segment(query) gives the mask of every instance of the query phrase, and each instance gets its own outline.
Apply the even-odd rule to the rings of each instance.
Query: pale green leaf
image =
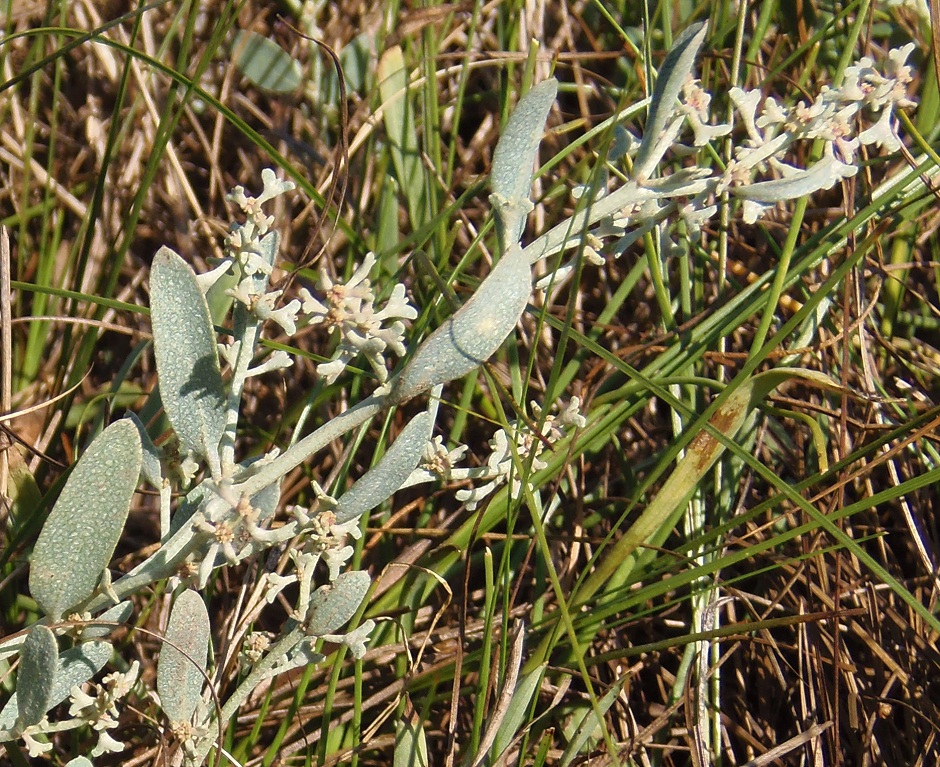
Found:
[[[178,596],[172,608],[165,635],[166,640],[161,651],[157,672],[157,689],[163,709],[171,722],[189,722],[201,697],[210,641],[210,624],[207,610],[201,594],[192,590],[185,590]]]
[[[58,620],[68,611],[91,596],[112,556],[121,534],[140,475],[142,451],[137,429],[130,420],[120,420],[106,428],[92,443],[76,464],[42,530],[33,551],[29,580],[31,594],[51,619]]]
[[[23,646],[17,678],[18,708],[17,728],[21,730],[39,723],[51,707],[51,703],[58,664],[58,646],[54,633],[46,626],[38,624],[31,628]]]
[[[218,460],[218,446],[225,427],[225,397],[220,369],[215,332],[210,319],[208,305],[191,267],[169,248],[161,247],[154,259],[151,271],[151,310],[155,353],[161,398],[168,418],[179,439],[184,452],[192,452],[212,462]]]
[[[531,275],[528,261],[522,249],[514,244],[503,256],[467,303],[463,306],[424,341],[393,384],[392,400],[404,401],[424,392],[436,385],[445,383],[474,371],[494,353],[516,326],[526,306],[531,290]]]
[[[427,740],[422,721],[413,707],[409,704],[405,713],[396,725],[396,736],[393,760],[393,767],[429,767],[429,761]]]
[[[341,574],[331,583],[320,587],[311,595],[306,622],[306,633],[313,636],[321,636],[335,633],[356,613],[372,582],[369,576],[365,571],[350,571]]]
[[[696,56],[705,38],[706,30],[706,23],[697,23],[689,26],[675,39],[659,70],[654,90],[651,97],[648,118],[641,143],[634,162],[634,177],[638,179],[647,179],[661,158],[665,148],[660,146],[660,139],[671,118],[675,117],[678,97],[683,86],[692,72]]]
[[[338,523],[343,523],[359,517],[382,503],[401,487],[418,464],[431,435],[433,420],[429,412],[422,412],[413,418],[403,430],[379,462],[354,484],[352,488],[340,497],[334,512]]]
[[[491,198],[500,228],[501,240],[504,249],[518,242],[522,234],[526,217],[533,207],[529,198],[538,148],[542,138],[547,117],[557,93],[557,80],[548,79],[535,86],[519,101],[502,132],[494,153],[490,179],[493,194]]]
[[[73,686],[84,684],[103,668],[112,655],[113,649],[109,643],[102,641],[90,641],[69,649],[58,655],[58,668],[50,697],[49,708],[56,706],[68,697]],[[18,697],[15,692],[0,713],[0,730],[9,730],[13,728],[18,716]]]
[[[133,604],[129,601],[122,601],[107,610],[97,617],[82,630],[82,635],[83,639],[88,639],[106,636],[116,629],[112,626],[102,624],[108,623],[115,624],[122,624],[127,622],[133,612]],[[99,620],[102,625],[96,625]]]
[[[151,439],[144,425],[134,413],[128,412],[125,417],[133,423],[138,432],[143,450],[141,472],[141,478],[158,491],[162,486],[163,478],[162,474],[161,453]]]

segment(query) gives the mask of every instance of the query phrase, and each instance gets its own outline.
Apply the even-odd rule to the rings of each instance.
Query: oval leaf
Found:
[[[306,623],[306,633],[313,636],[321,636],[333,634],[345,624],[357,611],[371,584],[369,574],[363,571],[349,571],[338,576],[332,583],[320,587],[311,596]]]
[[[58,664],[48,705],[50,709],[65,700],[74,686],[84,684],[103,668],[112,655],[112,645],[103,641],[93,641],[84,643],[65,651],[58,656]],[[15,692],[0,713],[0,730],[9,730],[14,726],[18,715],[18,696]]]
[[[300,64],[275,42],[259,34],[249,31],[241,31],[236,36],[234,46],[235,64],[242,74],[257,87],[276,93],[289,93],[297,90],[301,83],[303,75]]]
[[[42,530],[33,551],[29,580],[31,594],[53,621],[60,619],[65,612],[91,596],[112,556],[128,514],[131,500],[139,479],[142,460],[142,448],[136,427],[130,420],[120,420],[106,428],[92,443],[76,464]]]
[[[379,462],[354,484],[339,500],[334,512],[338,523],[343,523],[355,519],[379,505],[400,488],[417,466],[431,435],[433,421],[430,413],[423,412],[413,418],[403,430]]]
[[[44,625],[39,624],[31,628],[24,644],[17,681],[18,698],[17,703],[18,715],[17,728],[21,730],[39,723],[50,708],[58,662],[58,647],[54,633]]]
[[[160,393],[168,419],[179,438],[182,449],[206,458],[212,464],[218,461],[218,446],[225,427],[225,398],[214,330],[205,297],[197,282],[195,273],[184,260],[169,248],[161,247],[154,259],[151,272],[151,304],[154,345]]]
[[[467,303],[426,339],[400,375],[391,395],[394,401],[403,401],[420,394],[438,384],[442,384],[472,372],[495,352],[514,328],[526,306],[531,290],[531,276],[528,260],[519,245],[512,245]]]
[[[157,689],[164,710],[171,722],[189,722],[201,697],[210,641],[210,627],[208,613],[202,598],[197,591],[185,590],[177,599],[173,606],[165,634],[166,642],[161,651],[157,673]]]
[[[646,128],[634,162],[634,179],[647,179],[667,148],[659,146],[661,135],[669,122],[676,112],[676,103],[682,87],[692,72],[696,56],[704,40],[706,32],[706,23],[700,22],[690,26],[674,39],[674,43],[660,67],[650,105]]]
[[[100,624],[123,624],[127,622],[133,612],[133,604],[129,601],[122,601],[107,610],[98,616],[83,629],[81,635],[83,639],[88,639],[102,637],[109,635],[114,630],[114,626]],[[96,622],[102,622],[97,626]]]
[[[135,425],[141,442],[143,453],[142,457],[141,478],[157,490],[161,489],[163,482],[161,458],[161,453],[151,439],[144,425],[134,413],[129,412],[124,416]]]
[[[548,114],[557,94],[557,80],[548,79],[533,87],[520,101],[512,113],[501,135],[494,154],[490,178],[493,191],[492,201],[496,212],[504,249],[518,242],[521,237],[526,217],[532,208],[529,197],[534,171],[534,165]]]

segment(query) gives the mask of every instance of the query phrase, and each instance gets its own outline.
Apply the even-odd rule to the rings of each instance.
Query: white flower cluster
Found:
[[[911,69],[905,63],[915,45],[909,45],[890,51],[883,75],[875,68],[871,59],[866,56],[847,69],[843,83],[837,88],[824,87],[811,105],[802,101],[788,109],[769,96],[757,115],[761,93],[733,87],[729,94],[748,136],[727,167],[715,192],[720,193],[726,189],[743,200],[745,222],[753,222],[768,208],[780,200],[793,199],[830,187],[841,179],[853,176],[858,170],[856,163],[858,148],[863,145],[874,145],[895,152],[900,146],[894,114],[895,107],[911,107],[915,103],[908,98],[908,87],[912,80]],[[796,141],[818,139],[824,141],[824,156],[809,168],[800,169],[783,161]],[[856,135],[855,124],[864,108],[880,115],[875,123]],[[769,181],[752,182],[754,172],[772,169],[779,178]]]
[[[107,753],[116,753],[124,750],[125,744],[112,736],[109,731],[119,726],[117,703],[130,692],[138,680],[140,667],[138,661],[134,661],[126,672],[114,672],[105,676],[100,684],[86,683],[87,692],[82,686],[73,686],[70,691],[69,719],[50,723],[46,716],[40,722],[24,729],[19,735],[23,740],[30,758],[38,758],[52,750],[53,743],[39,740],[34,736],[70,730],[87,725],[98,733],[98,741],[89,756],[95,757]]]
[[[361,354],[366,358],[381,383],[385,384],[389,377],[385,356],[388,351],[400,357],[407,353],[404,342],[405,322],[417,318],[417,310],[407,301],[404,285],[396,284],[382,309],[375,307],[376,298],[369,275],[376,262],[374,254],[369,253],[347,283],[334,282],[322,269],[319,284],[321,298],[304,288],[300,290],[300,298],[278,308],[282,291],[268,291],[268,279],[272,271],[275,253],[264,245],[265,236],[270,232],[274,218],[263,211],[263,204],[295,187],[292,182],[279,180],[270,168],[262,171],[263,191],[257,198],[249,196],[239,185],[226,198],[239,206],[247,218],[245,223],[234,225],[225,243],[227,255],[218,266],[198,278],[203,291],[207,291],[225,274],[232,271],[240,277],[237,285],[225,292],[241,303],[258,322],[273,321],[289,336],[295,333],[299,322],[308,325],[323,325],[340,338],[332,360],[317,366],[317,372],[332,384],[351,362]],[[262,363],[244,372],[246,377],[290,366],[292,360],[284,351],[276,351]],[[220,354],[231,368],[238,370],[243,349],[243,341],[234,340],[220,346]]]
[[[751,224],[778,202],[795,199],[829,188],[858,171],[857,158],[859,147],[870,144],[894,152],[900,147],[894,110],[915,105],[907,93],[912,80],[911,68],[906,62],[915,45],[911,44],[890,51],[881,71],[868,56],[847,69],[839,87],[824,87],[811,104],[802,101],[789,108],[755,90],[732,88],[728,94],[745,135],[724,171],[717,174],[706,168],[685,168],[663,178],[631,178],[614,189],[605,188],[594,194],[594,206],[606,210],[587,234],[584,254],[592,264],[599,262],[602,243],[610,243],[603,249],[615,258],[643,236],[658,229],[658,238],[665,255],[674,249],[668,219],[683,221],[685,236],[694,241],[700,234],[703,224],[717,213],[716,199],[725,191],[741,200],[744,220]],[[694,148],[733,131],[732,124],[713,124],[708,120],[711,97],[691,75],[681,90],[674,112],[650,154],[658,162],[670,148],[679,157],[693,151],[677,141],[684,123],[691,127]],[[805,169],[787,162],[798,141],[823,141],[823,156]],[[626,133],[628,142],[616,141],[609,162],[631,154],[637,143]],[[866,112],[878,118],[860,133],[856,127]],[[571,261],[549,277],[556,282],[574,269]],[[588,188],[581,186],[573,190],[576,199],[584,196]],[[538,285],[543,288],[550,280],[545,277]],[[568,246],[581,244],[581,238]]]
[[[69,711],[70,716],[78,718],[91,725],[94,730],[98,732],[98,742],[90,754],[93,757],[109,752],[121,752],[125,745],[111,736],[108,731],[118,725],[118,711],[116,705],[119,700],[127,695],[133,687],[139,677],[139,662],[135,660],[125,673],[115,672],[105,676],[100,685],[89,684],[90,694],[77,685],[70,690],[71,705]]]
[[[328,569],[328,577],[331,582],[338,577],[340,569],[353,555],[354,548],[346,543],[347,535],[357,540],[361,535],[358,519],[337,525],[334,513],[327,509],[311,515],[308,510],[300,506],[293,506],[292,513],[303,526],[305,536],[301,545],[294,545],[288,554],[295,566],[295,572],[286,576],[270,573],[266,576],[269,587],[265,598],[270,604],[285,587],[295,582],[300,584],[298,602],[291,616],[302,623],[308,611],[316,565],[322,560]],[[330,497],[323,495],[320,502]]]
[[[244,223],[234,225],[225,242],[226,256],[220,265],[198,279],[205,291],[224,274],[232,270],[239,278],[235,287],[225,291],[244,307],[258,324],[273,320],[288,336],[296,333],[296,319],[301,303],[294,299],[281,308],[277,306],[283,291],[268,291],[268,285],[276,254],[272,239],[267,237],[274,222],[274,216],[264,214],[263,204],[295,188],[292,182],[279,180],[272,169],[264,169],[262,173],[263,191],[257,198],[247,195],[243,187],[237,186],[226,198],[240,207],[246,218]],[[220,355],[233,370],[239,371],[239,377],[253,376],[290,366],[293,362],[286,352],[279,350],[268,356],[267,360],[248,370],[250,360],[242,357],[252,353],[255,338],[253,333],[249,344],[238,338],[219,346]]]
[[[458,490],[455,497],[466,505],[467,510],[474,510],[483,500],[504,483],[509,482],[512,498],[517,498],[523,489],[518,480],[516,458],[523,463],[530,459],[532,471],[539,471],[548,465],[538,457],[546,448],[558,442],[576,428],[583,428],[587,421],[580,413],[580,398],[574,397],[556,414],[546,415],[538,434],[525,422],[515,421],[509,423],[509,431],[500,428],[490,441],[491,453],[484,466],[473,468],[459,468],[455,465],[463,458],[467,450],[466,446],[460,446],[450,452],[445,448],[441,437],[435,437],[427,446],[421,462],[403,487],[435,479],[447,482],[468,479],[485,481],[481,486]],[[533,401],[531,407],[534,420],[538,421],[542,415],[542,408]]]
[[[404,285],[396,284],[385,306],[379,310],[374,307],[375,295],[368,275],[375,263],[375,256],[370,252],[346,284],[337,283],[321,270],[320,287],[324,299],[318,299],[305,289],[301,289],[302,307],[310,325],[322,324],[339,336],[340,342],[332,360],[317,366],[317,371],[330,383],[334,382],[350,362],[361,354],[365,356],[380,382],[384,384],[389,379],[384,354],[389,350],[401,358],[405,353],[404,336],[405,326],[403,320],[414,320],[418,313],[406,299]]]

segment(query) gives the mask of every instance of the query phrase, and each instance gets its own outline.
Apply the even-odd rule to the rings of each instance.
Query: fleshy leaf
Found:
[[[31,594],[52,620],[58,620],[68,610],[91,596],[112,556],[123,529],[140,475],[142,451],[137,429],[130,420],[120,420],[108,427],[94,440],[75,466],[41,532],[33,552],[29,580]]]
[[[122,624],[127,622],[133,612],[133,604],[129,601],[123,601],[118,604],[110,608],[93,620],[105,623],[117,623]],[[83,639],[87,639],[101,637],[109,635],[114,629],[112,626],[102,625],[97,625],[93,622],[81,631]]]
[[[676,114],[676,104],[682,87],[692,72],[696,56],[704,40],[706,32],[706,24],[701,22],[689,26],[676,38],[672,47],[666,56],[659,70],[654,91],[651,97],[648,118],[642,141],[636,155],[634,166],[634,179],[646,179],[661,158],[664,148],[659,147],[661,135],[669,122]]]
[[[187,590],[180,594],[172,608],[165,635],[166,641],[161,651],[157,673],[157,688],[164,711],[171,722],[189,722],[201,697],[210,641],[210,627],[208,613],[203,600],[197,591]]]
[[[349,571],[340,575],[331,583],[320,587],[311,595],[306,622],[306,633],[313,636],[320,636],[333,634],[345,624],[356,613],[372,582],[369,576],[365,571]]]
[[[433,421],[430,413],[423,412],[413,418],[402,431],[380,461],[353,485],[339,500],[334,512],[338,523],[344,523],[355,519],[379,505],[399,489],[418,465],[425,447],[431,436]]]
[[[214,330],[205,296],[199,286],[192,268],[179,256],[168,247],[161,247],[154,259],[151,272],[151,303],[154,344],[160,392],[167,416],[180,441],[181,449],[207,458],[211,464],[218,462],[218,446],[225,427],[225,398]]]
[[[857,166],[844,164],[832,156],[826,156],[807,169],[798,171],[779,179],[730,187],[728,191],[738,197],[766,206],[785,200],[794,199],[830,188],[843,179],[853,176],[858,170]],[[745,215],[745,222],[752,223],[757,219],[752,215]]]
[[[112,648],[109,643],[102,641],[91,641],[71,648],[59,654],[57,671],[49,701],[49,708],[56,706],[68,697],[73,686],[84,684],[103,668],[112,655]],[[0,730],[9,730],[14,727],[18,714],[18,697],[15,692],[0,713]]]
[[[286,652],[287,653],[261,676],[264,680],[297,668],[314,664],[318,664],[325,660],[326,656],[315,651],[315,646],[319,638],[304,636],[299,642]]]
[[[531,291],[531,275],[528,261],[521,247],[513,245],[504,255],[467,303],[425,340],[393,384],[392,397],[394,401],[405,401],[435,386],[458,378],[475,370],[495,352],[514,328],[525,308]]]
[[[162,475],[161,456],[160,451],[152,441],[145,427],[136,414],[129,412],[125,417],[133,423],[138,432],[143,450],[141,472],[141,478],[157,490],[161,489],[163,479]]]
[[[507,249],[518,242],[522,234],[526,217],[533,207],[529,199],[537,151],[543,135],[546,119],[557,94],[557,80],[548,79],[533,87],[519,102],[508,120],[495,149],[490,177],[493,194],[491,198],[497,217],[503,248]]]
[[[236,66],[246,78],[259,88],[276,93],[290,93],[298,90],[303,78],[303,73],[299,63],[274,41],[252,31],[240,31],[236,36],[233,48]]]
[[[24,644],[17,679],[18,698],[17,703],[18,714],[17,728],[21,730],[39,723],[50,708],[58,662],[58,647],[54,633],[44,625],[38,624],[31,628]]]

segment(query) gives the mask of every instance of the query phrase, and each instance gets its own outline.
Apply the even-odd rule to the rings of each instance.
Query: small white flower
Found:
[[[35,739],[32,735],[41,733],[43,723],[49,724],[45,716],[42,721],[37,725],[25,729],[20,735],[26,745],[28,754],[30,758],[37,758],[51,751],[53,747],[52,743],[43,743]]]
[[[694,145],[698,147],[705,146],[714,138],[726,135],[731,132],[733,126],[724,124],[712,125],[708,123],[711,95],[700,86],[698,81],[690,76],[683,87],[682,92],[682,104],[679,111],[685,114],[693,129],[694,135]]]
[[[270,355],[260,364],[248,370],[247,375],[252,376],[261,375],[273,371],[283,369],[289,367],[293,364],[293,359],[284,350],[277,350]]]
[[[890,152],[897,151],[901,145],[893,126],[892,116],[892,112],[886,109],[882,113],[878,121],[873,125],[859,134],[858,139],[863,145],[869,145],[874,144],[885,149]]]
[[[404,343],[405,326],[403,320],[414,320],[418,313],[406,300],[404,285],[396,285],[384,307],[377,311],[374,305],[375,296],[368,275],[375,262],[374,254],[369,253],[346,284],[335,283],[325,272],[321,273],[320,285],[323,292],[323,300],[318,299],[305,289],[300,291],[302,301],[301,308],[311,325],[322,324],[340,336],[340,342],[332,360],[317,366],[317,372],[331,384],[354,359],[361,355],[365,356],[380,382],[388,381],[388,373],[384,356],[388,349],[397,356],[403,356],[406,351]]]
[[[344,641],[354,658],[358,660],[365,656],[366,649],[365,645],[369,638],[371,633],[375,626],[375,622],[371,619],[367,619],[361,625],[345,636]]]
[[[117,753],[123,751],[125,747],[124,743],[113,738],[107,730],[102,730],[99,734],[97,743],[91,752],[91,757],[96,757],[106,753]]]

